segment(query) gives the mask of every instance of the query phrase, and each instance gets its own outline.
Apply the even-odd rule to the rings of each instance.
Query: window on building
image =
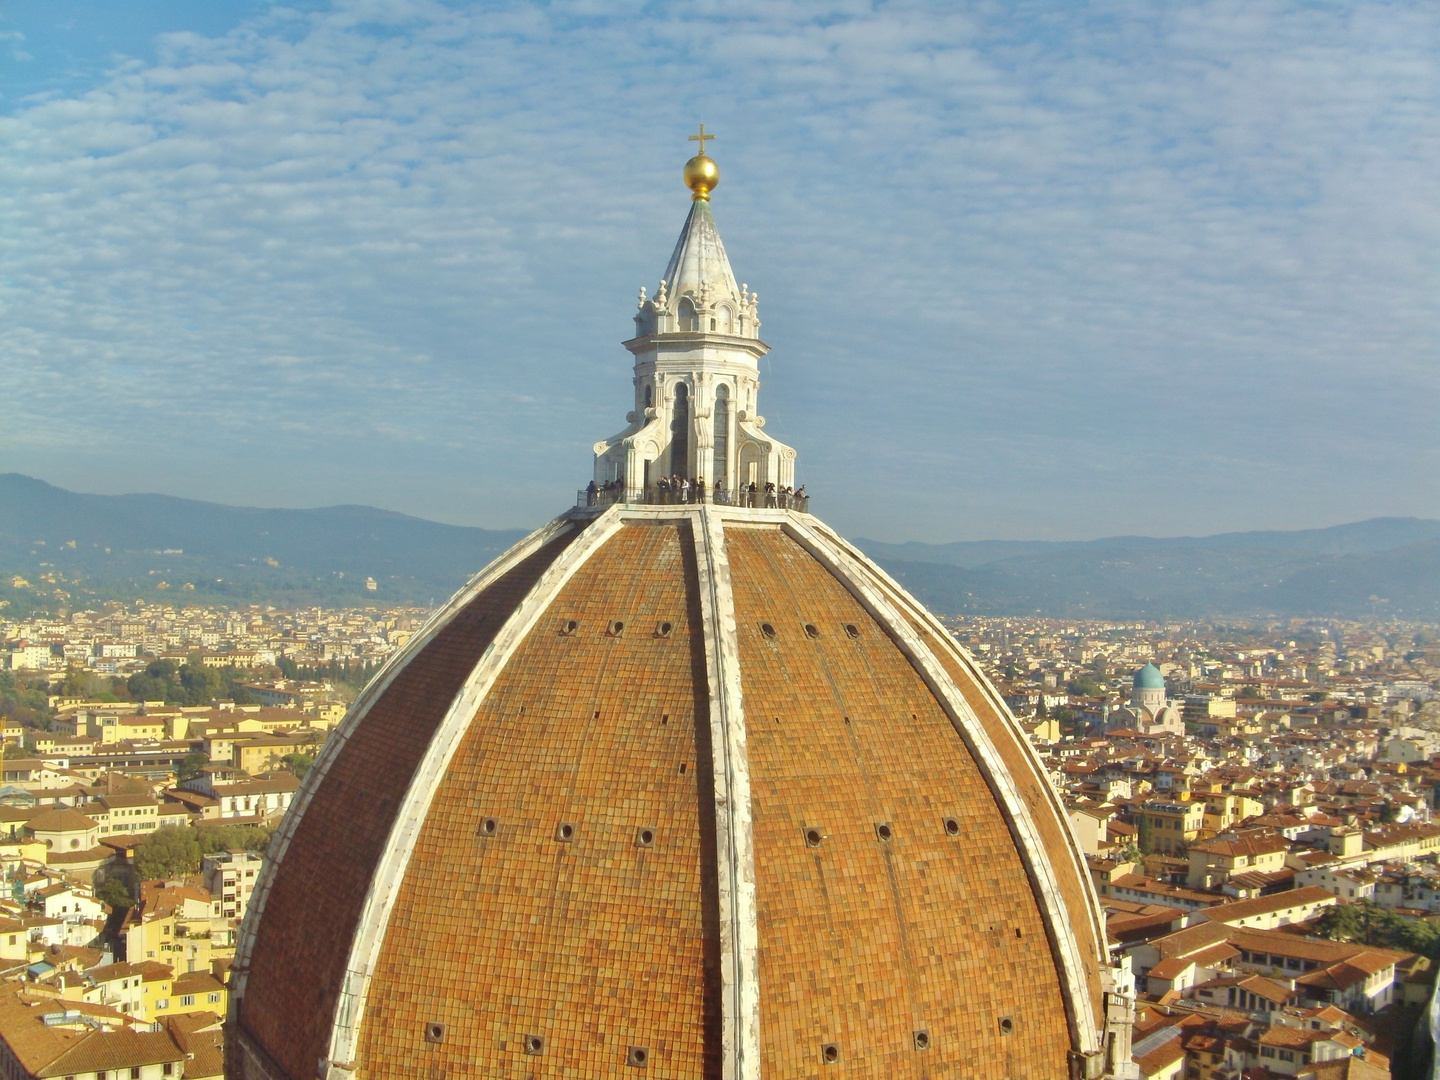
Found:
[[[727,470],[730,423],[729,392],[726,386],[722,385],[717,388],[713,414],[713,437],[714,453],[712,473],[713,481],[719,483],[728,481]]]
[[[194,995],[183,995],[181,999],[182,1007],[189,1007],[195,1005],[195,999]]]
[[[690,413],[688,398],[688,388],[681,382],[675,388],[672,414],[671,433],[671,473],[686,478],[690,473],[688,453]]]
[[[693,332],[699,329],[696,309],[688,298],[687,298],[682,300],[678,306],[678,315],[679,327],[682,332]]]

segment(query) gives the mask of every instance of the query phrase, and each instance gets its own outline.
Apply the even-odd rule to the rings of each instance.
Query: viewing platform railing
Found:
[[[662,491],[652,487],[641,493],[639,498],[626,500],[623,490],[598,490],[593,493],[584,488],[577,491],[576,508],[605,508],[618,503],[627,503],[631,505],[661,505],[674,506],[706,503],[747,508],[764,508],[787,509],[808,513],[809,496],[785,491],[756,491],[720,492],[718,499],[715,492],[709,489],[697,491],[694,487],[685,493],[677,491]]]

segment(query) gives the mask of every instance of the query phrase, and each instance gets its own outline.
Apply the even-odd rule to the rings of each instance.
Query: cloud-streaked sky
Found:
[[[232,503],[305,506],[358,501],[452,522],[493,527],[536,524],[562,509],[589,476],[591,443],[620,429],[630,401],[628,338],[638,286],[654,289],[689,205],[678,175],[703,118],[724,176],[712,204],[737,275],[759,293],[766,341],[761,402],[768,429],[797,448],[816,511],[845,532],[882,539],[1058,538],[1321,526],[1381,514],[1440,516],[1440,24],[1433,3],[822,3],[766,2],[463,4],[392,0],[310,3],[0,3],[0,467],[87,492],[157,491]]]

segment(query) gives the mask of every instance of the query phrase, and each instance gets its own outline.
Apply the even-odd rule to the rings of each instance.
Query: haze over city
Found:
[[[736,271],[761,297],[767,430],[801,449],[799,478],[842,531],[888,541],[1157,535],[1326,526],[1378,515],[1440,517],[1435,177],[1440,170],[1435,19],[1425,4],[1131,4],[1104,11],[1076,6],[694,5],[550,7],[395,3],[0,5],[0,392],[10,404],[0,436],[0,467],[84,492],[148,491],[263,507],[364,503],[458,524],[528,528],[560,511],[588,477],[591,443],[619,429],[628,406],[627,338],[639,286],[654,289],[687,199],[677,173],[696,119],[707,122],[724,176],[713,205]]]

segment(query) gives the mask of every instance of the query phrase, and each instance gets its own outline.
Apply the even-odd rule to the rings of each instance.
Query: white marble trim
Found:
[[[727,1080],[757,1080],[760,1076],[760,1034],[756,886],[747,745],[737,635],[729,565],[720,513],[714,507],[702,506],[697,518],[696,550],[707,673],[714,786],[721,951],[723,1077]]]
[[[328,1080],[343,1077],[355,1067],[354,1054],[369,987],[388,923],[416,842],[435,793],[480,704],[513,653],[574,573],[623,525],[617,508],[600,515],[545,571],[488,646],[439,725],[399,807],[379,864],[375,869],[355,935],[335,1013],[330,1047]]]

